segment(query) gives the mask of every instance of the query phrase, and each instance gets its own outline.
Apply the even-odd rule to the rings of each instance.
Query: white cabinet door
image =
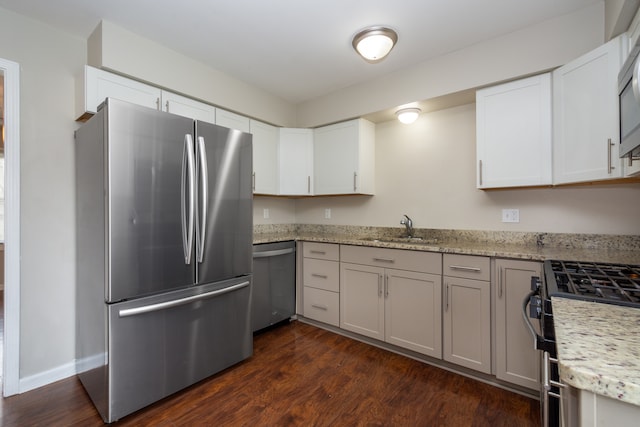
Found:
[[[496,368],[496,377],[505,381],[539,391],[540,384],[539,380],[540,352],[534,348],[531,335],[522,316],[522,302],[530,290],[531,276],[541,277],[543,265],[537,262],[512,260],[495,260],[497,283],[495,294]]]
[[[215,123],[216,111],[215,107],[205,103],[170,92],[162,90],[162,110],[174,114],[210,123]]]
[[[253,136],[253,190],[254,194],[258,194],[277,195],[279,182],[279,153],[278,148],[280,131],[277,127],[253,120],[250,120],[250,132]]]
[[[383,341],[385,337],[384,332],[384,309],[383,286],[384,268],[354,264],[341,263],[340,270],[340,328]]]
[[[313,183],[313,129],[291,128],[280,128],[279,155],[279,162],[280,168],[279,172],[280,192],[281,195],[312,195]]]
[[[232,129],[240,130],[240,131],[250,133],[250,119],[244,116],[218,108],[216,110],[216,120],[215,124]]]
[[[490,282],[485,281],[450,277],[444,276],[444,285],[443,342],[443,356],[444,360],[472,369],[489,374],[491,373],[491,323]]]
[[[314,129],[314,194],[374,194],[375,143],[375,124],[363,119],[358,119]]]
[[[554,183],[569,183],[611,179],[624,177],[623,162],[619,158],[619,111],[617,85],[617,78],[623,55],[623,39],[619,37],[583,56],[553,71],[553,163]]]
[[[477,151],[477,188],[492,188],[548,185],[552,184],[551,135],[551,83],[550,74],[543,74],[476,91]]]
[[[411,272],[389,269],[385,273],[385,341],[438,359],[442,358],[441,307],[442,307],[441,286],[442,280],[440,275]]]
[[[161,90],[155,87],[89,66],[84,66],[83,75],[76,83],[78,85],[76,89],[76,101],[77,117],[82,117],[86,113],[95,114],[99,105],[108,97],[117,99],[144,106],[151,108],[158,109],[161,96]]]

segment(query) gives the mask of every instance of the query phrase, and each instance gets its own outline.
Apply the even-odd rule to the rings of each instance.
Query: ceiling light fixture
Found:
[[[399,121],[404,124],[410,124],[416,121],[418,117],[421,112],[421,108],[405,108],[397,111],[396,115]]]
[[[356,34],[353,39],[352,44],[354,48],[367,62],[374,63],[381,61],[389,53],[396,43],[398,38],[397,33],[393,30],[389,28],[381,26],[373,26],[365,29]]]

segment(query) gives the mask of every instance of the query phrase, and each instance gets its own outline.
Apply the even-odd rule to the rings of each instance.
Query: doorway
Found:
[[[19,194],[20,184],[19,174],[20,168],[20,154],[19,95],[20,81],[19,64],[0,58],[0,73],[3,77],[2,110],[2,132],[4,168],[4,262],[4,285],[3,296],[4,312],[2,338],[2,383],[4,396],[9,396],[20,392],[19,375],[19,344],[20,270],[20,202]]]

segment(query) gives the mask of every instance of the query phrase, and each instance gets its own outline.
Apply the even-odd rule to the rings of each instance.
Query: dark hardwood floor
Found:
[[[114,425],[120,426],[428,426],[539,426],[539,406],[537,401],[311,326],[297,321],[258,335],[255,339],[254,357],[127,417]],[[101,426],[102,421],[76,377],[70,378],[27,393],[3,399],[0,408],[0,426]]]

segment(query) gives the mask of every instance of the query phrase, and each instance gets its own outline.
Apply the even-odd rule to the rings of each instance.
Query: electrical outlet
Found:
[[[502,212],[502,222],[509,223],[519,223],[519,209],[503,209]]]
[[[325,209],[324,214],[325,219],[330,219],[331,217],[331,210],[332,209],[329,208]]]
[[[263,218],[265,219],[269,219],[270,215],[269,209],[268,208],[264,208],[263,211]]]

